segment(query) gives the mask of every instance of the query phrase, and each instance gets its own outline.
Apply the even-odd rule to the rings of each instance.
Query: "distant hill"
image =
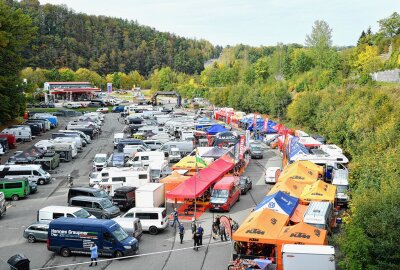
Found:
[[[51,69],[55,68],[68,67],[75,70],[81,67],[89,68],[101,74],[105,74],[120,71],[126,73],[133,70],[137,70],[145,76],[155,69],[165,66],[169,66],[178,71],[190,74],[199,73],[204,69],[204,64],[207,60],[218,56],[222,48],[213,46],[209,41],[183,38],[170,33],[159,32],[153,28],[141,25],[134,21],[102,16],[91,16],[81,13],[77,13],[63,5],[42,5],[36,0],[23,0],[19,2],[8,0],[8,4],[22,9],[25,13],[30,15],[38,31],[36,38],[24,53],[28,66]]]

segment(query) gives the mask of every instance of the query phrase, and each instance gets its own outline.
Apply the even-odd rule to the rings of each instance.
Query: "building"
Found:
[[[49,100],[70,101],[77,101],[90,100],[94,97],[96,92],[101,92],[101,89],[94,87],[93,88],[89,82],[44,82],[44,89],[49,93],[45,97],[45,101],[48,102]]]

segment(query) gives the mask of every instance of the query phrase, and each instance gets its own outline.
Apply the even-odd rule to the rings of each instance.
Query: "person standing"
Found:
[[[202,245],[202,241],[204,230],[200,224],[199,223],[197,230],[198,235],[199,233],[199,243],[201,247]]]
[[[225,225],[222,223],[220,223],[219,230],[221,237],[221,241],[224,241],[224,237],[226,242],[227,241],[226,230]]]
[[[183,239],[185,230],[183,224],[179,224],[179,231],[180,241],[181,245],[183,243]]]
[[[172,213],[173,217],[173,225],[172,223],[171,227],[176,227],[175,223],[176,224],[177,223],[179,227],[180,223],[178,217],[178,212],[176,208],[174,208],[174,212]]]
[[[213,222],[212,228],[213,236],[214,241],[217,238],[219,230],[219,226],[217,224],[217,219],[215,218]]]
[[[93,264],[93,262],[95,263],[94,266],[97,266],[97,260],[98,254],[97,249],[98,251],[97,245],[94,243],[93,243],[90,248],[91,254],[91,264],[89,266],[90,268]]]
[[[191,227],[192,235],[194,235],[197,229],[196,222],[195,218],[192,218]]]
[[[193,235],[194,245],[193,249],[197,251],[198,251],[198,249],[200,241],[200,239],[199,241],[200,237],[197,231],[195,231],[195,233]]]

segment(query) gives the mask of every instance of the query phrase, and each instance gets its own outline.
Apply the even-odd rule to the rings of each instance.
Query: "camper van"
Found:
[[[118,144],[120,140],[124,138],[124,133],[115,133],[114,136],[113,145],[114,143],[114,149],[116,149]]]
[[[45,222],[49,223],[53,220],[61,217],[82,218],[96,218],[88,212],[82,208],[78,207],[58,206],[48,206],[38,210],[37,215],[37,221],[40,222]]]
[[[81,131],[77,130],[59,130],[58,133],[65,133],[76,134],[80,136],[80,137],[86,144],[90,144],[91,143],[91,139],[90,136]]]
[[[51,180],[51,175],[43,170],[41,166],[39,165],[0,165],[0,178],[11,178],[9,179],[18,178],[27,178],[31,181],[38,184],[43,185],[49,183]]]
[[[90,247],[93,242],[98,246],[98,254],[102,256],[121,257],[135,254],[139,247],[138,242],[136,239],[128,235],[115,221],[111,220],[83,219],[78,218],[74,219],[68,218],[60,218],[50,222],[47,245],[47,249],[60,254],[64,257],[68,257],[72,254],[91,254]]]
[[[303,221],[308,224],[318,228],[328,230],[326,231],[331,232],[331,229],[334,221],[333,216],[334,215],[333,211],[333,207],[331,203],[329,202],[320,202],[312,201],[309,205],[305,214],[304,213],[304,217]]]
[[[60,133],[53,133],[52,136],[53,139],[60,138],[62,139],[67,138],[76,142],[76,147],[77,145],[78,152],[82,152],[83,150],[83,146],[84,146],[81,138],[78,134],[74,134]]]
[[[2,131],[1,133],[6,134],[10,134],[15,135],[16,140],[19,141],[31,141],[32,139],[32,133],[30,127],[26,126],[22,127],[12,128],[7,128]]]
[[[335,195],[336,203],[339,205],[347,206],[347,205],[349,201],[349,194],[348,196],[349,189],[348,174],[348,170],[335,170],[334,169],[333,174],[332,184],[336,186],[336,197]]]
[[[233,176],[225,176],[215,184],[211,194],[210,203],[210,211],[226,211],[228,212],[235,203],[240,200],[240,190],[239,177]]]
[[[189,141],[171,141],[164,143],[164,144],[159,150],[169,154],[172,148],[178,148],[181,154],[181,156],[184,156],[192,152],[194,148],[193,142]]]
[[[75,139],[66,137],[59,137],[53,140],[52,140],[55,146],[55,151],[60,154],[60,159],[62,159],[63,161],[64,157],[62,151],[71,151],[71,158],[76,158],[78,154],[78,150]]]
[[[142,167],[126,167],[122,168],[112,167],[106,167],[101,172],[101,182],[99,183],[101,187],[110,192],[109,194],[112,196],[114,195],[114,190],[119,187],[124,186],[139,187],[149,182],[150,182],[150,170]]]
[[[130,145],[142,145],[144,147],[149,149],[147,145],[141,140],[135,139],[122,139],[120,140],[119,141],[117,147],[118,152],[123,152],[125,146]]]
[[[123,151],[124,157],[129,158],[133,157],[136,153],[141,152],[149,151],[149,149],[142,145],[128,145],[124,147]],[[130,164],[129,162],[128,160],[128,164]]]
[[[138,152],[134,155],[133,162],[141,162],[142,165],[147,167],[150,163],[157,162],[161,162],[165,160],[165,156],[163,152],[153,151],[147,151],[143,152]]]
[[[151,150],[152,151],[158,150],[158,149],[162,147],[162,142],[158,140],[144,140],[144,142]]]

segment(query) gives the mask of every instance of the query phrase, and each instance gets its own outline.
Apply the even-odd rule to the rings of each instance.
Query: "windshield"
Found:
[[[122,242],[123,241],[127,238],[128,238],[128,234],[120,227],[118,228],[112,232],[112,234],[116,239],[118,242]]]
[[[80,210],[79,210],[73,213],[75,217],[76,216],[78,218],[89,218],[90,216],[90,215],[86,210],[82,209]]]
[[[108,195],[104,190],[100,190],[94,193],[95,198],[96,197],[104,198],[109,196]]]
[[[106,158],[104,157],[96,157],[94,160],[94,162],[98,163],[102,163],[106,162]]]
[[[246,180],[245,179],[241,179],[240,182],[240,184],[244,185],[246,182]]]
[[[227,198],[228,196],[228,190],[213,190],[212,193],[211,197],[218,198]]]
[[[261,151],[261,148],[257,146],[251,146],[251,149],[254,151]]]
[[[325,229],[325,225],[323,224],[318,224],[308,223],[308,224],[321,229]]]
[[[47,173],[41,168],[39,168],[38,171],[41,175],[46,175]]]
[[[348,186],[344,185],[340,185],[336,186],[337,188],[337,193],[347,193],[348,191]]]
[[[104,199],[106,200],[102,200],[101,199],[100,204],[102,207],[104,209],[112,207],[113,205],[110,200]]]

